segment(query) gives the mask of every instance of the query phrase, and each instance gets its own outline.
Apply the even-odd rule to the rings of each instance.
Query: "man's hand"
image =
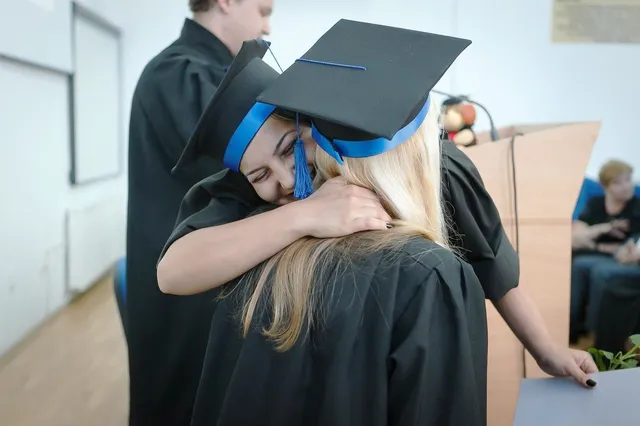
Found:
[[[581,231],[573,231],[572,234],[572,249],[577,250],[595,250],[596,244],[587,232]]]
[[[598,224],[593,226],[596,230],[596,237],[598,237],[606,234],[618,238],[624,238],[629,228],[629,220],[612,220],[614,221]]]
[[[640,264],[640,249],[639,251],[636,244],[633,240],[629,240],[618,249],[615,254],[615,259],[620,263],[629,265]]]

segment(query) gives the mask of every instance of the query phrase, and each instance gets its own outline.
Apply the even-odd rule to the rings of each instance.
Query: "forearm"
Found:
[[[591,250],[595,249],[595,244],[594,239],[590,237],[584,233],[578,232],[573,232],[572,235],[572,242],[571,242],[573,250]]]
[[[545,324],[542,316],[530,296],[520,287],[516,287],[511,290],[501,299],[493,304],[507,324],[529,352],[539,361],[545,352],[553,345],[553,341]]]
[[[621,244],[615,243],[600,243],[595,245],[596,250],[599,252],[609,254],[615,254],[616,251],[620,248]]]
[[[602,226],[599,224],[590,226],[583,222],[578,221],[573,223],[572,230],[572,240],[586,240],[595,241],[595,239],[602,235]]]
[[[240,276],[266,260],[306,234],[293,203],[271,211],[228,224],[197,230],[177,240],[171,245],[158,265],[157,274],[159,287],[164,293],[180,295],[197,294],[220,286]]]

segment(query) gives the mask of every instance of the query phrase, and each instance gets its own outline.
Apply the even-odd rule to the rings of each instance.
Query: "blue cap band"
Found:
[[[232,136],[226,148],[223,161],[226,167],[236,172],[239,172],[241,160],[247,148],[257,133],[275,109],[276,107],[272,105],[256,102],[246,115]]]
[[[397,132],[392,139],[380,138],[370,140],[354,141],[349,141],[336,139],[331,140],[322,135],[312,122],[312,136],[319,146],[336,160],[339,164],[343,164],[342,157],[355,158],[361,158],[374,156],[391,150],[398,146],[410,138],[420,127],[428,114],[430,102],[430,96],[428,96],[425,105],[411,122]]]

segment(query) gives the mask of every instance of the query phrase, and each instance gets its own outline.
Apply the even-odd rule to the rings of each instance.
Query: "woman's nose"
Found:
[[[295,175],[291,172],[289,172],[284,174],[282,178],[279,179],[281,185],[283,189],[288,190],[293,190],[295,186]]]
[[[277,178],[282,188],[286,190],[293,190],[295,186],[295,168],[287,166],[286,164],[282,164],[277,173]]]

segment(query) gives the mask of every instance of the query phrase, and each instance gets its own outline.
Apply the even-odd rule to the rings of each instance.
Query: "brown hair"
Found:
[[[631,174],[633,171],[633,167],[627,163],[619,160],[610,160],[601,167],[599,174],[599,181],[602,186],[606,188],[615,180],[620,176],[624,174]]]
[[[211,8],[215,2],[215,0],[189,0],[189,7],[191,11],[191,12],[196,13],[201,12],[205,12],[211,9]]]

